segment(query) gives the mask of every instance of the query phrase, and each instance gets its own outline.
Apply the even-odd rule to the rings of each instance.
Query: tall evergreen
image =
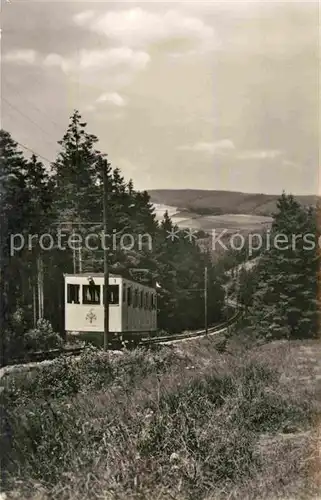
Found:
[[[1,157],[0,164],[1,208],[1,265],[2,331],[10,334],[10,344],[15,343],[12,336],[16,335],[17,329],[12,326],[12,319],[17,311],[23,311],[26,318],[26,325],[31,326],[34,316],[33,311],[32,288],[37,281],[36,255],[39,249],[37,241],[30,239],[32,235],[38,235],[36,239],[40,237],[43,231],[48,228],[52,206],[52,192],[53,186],[43,164],[33,155],[30,160],[26,160],[17,145],[8,132],[0,130],[0,145]],[[22,248],[18,248],[21,244]]]
[[[96,150],[94,146],[99,141],[97,137],[86,132],[86,123],[81,121],[81,114],[76,110],[71,117],[67,131],[63,137],[58,143],[62,147],[57,159],[52,166],[56,188],[56,198],[55,203],[61,219],[73,222],[84,220],[88,220],[97,214],[97,188],[98,178],[97,163],[100,156],[100,152]]]
[[[20,270],[23,261],[22,256],[24,249],[17,251],[13,248],[14,239],[18,244],[21,236],[21,241],[28,237],[30,225],[29,217],[31,205],[31,199],[26,180],[26,167],[27,163],[22,154],[8,132],[0,130],[0,178],[1,200],[0,206],[1,228],[1,281],[3,301],[3,317],[7,324],[8,317],[14,312],[18,298],[22,295],[22,278]]]
[[[316,210],[303,207],[291,196],[283,194],[278,203],[278,211],[275,215],[271,233],[271,248],[265,251],[258,268],[258,282],[257,289],[254,295],[252,316],[254,326],[260,334],[270,337],[282,337],[293,338],[315,336],[318,332],[318,318],[319,314],[318,299],[318,276],[320,265],[320,259],[318,244],[319,230],[317,225]],[[313,245],[308,243],[307,239],[308,234]]]
[[[157,263],[158,279],[162,286],[159,293],[160,309],[159,322],[161,328],[178,331],[186,329],[202,327],[204,323],[204,279],[205,267],[208,267],[208,319],[210,323],[220,320],[223,308],[224,296],[221,276],[216,270],[208,254],[202,253],[196,242],[187,232],[181,231],[174,225],[166,212],[160,226],[157,253]]]

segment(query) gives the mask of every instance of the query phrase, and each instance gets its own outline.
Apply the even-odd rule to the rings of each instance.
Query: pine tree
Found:
[[[313,336],[317,333],[318,325],[318,299],[317,279],[320,263],[320,257],[315,248],[309,248],[305,243],[304,236],[308,234],[314,236],[314,244],[318,239],[319,231],[317,227],[316,212],[312,209],[307,209],[298,204],[292,196],[286,196],[284,192],[278,203],[278,213],[275,214],[271,234],[272,247],[264,253],[257,270],[258,276],[258,282],[257,289],[254,295],[252,316],[255,327],[259,333],[268,337],[283,337],[292,338]],[[279,248],[283,237],[283,249]]]
[[[183,231],[173,224],[166,211],[161,222],[158,239],[157,258],[158,281],[161,283],[162,287],[159,293],[160,312],[159,319],[160,327],[170,331],[179,331],[204,326],[204,275],[205,267],[208,267],[208,322],[213,323],[219,320],[223,309],[224,293],[220,276],[211,261],[209,254],[202,253],[196,242]]]
[[[98,159],[101,157],[101,153],[93,147],[99,141],[96,136],[87,133],[85,129],[87,124],[81,121],[81,114],[76,110],[71,117],[67,131],[62,140],[58,142],[62,149],[52,167],[56,186],[56,208],[62,220],[67,220],[71,222],[76,222],[87,221],[98,215],[100,211],[100,204],[97,198],[97,185],[99,185],[99,172],[97,168]]]
[[[238,302],[245,306],[246,310],[252,306],[257,284],[257,270],[255,269],[247,270],[242,268],[239,275],[238,280],[238,294],[237,298]]]
[[[67,132],[60,143],[62,149],[54,166],[54,178],[57,186],[56,209],[60,216],[59,221],[66,221],[71,224],[63,226],[70,235],[73,230],[80,234],[83,240],[87,234],[95,234],[97,243],[100,248],[93,250],[82,248],[73,260],[80,261],[81,254],[82,271],[88,270],[103,271],[103,250],[101,246],[103,211],[103,189],[102,168],[107,168],[108,198],[108,217],[109,237],[105,244],[110,246],[109,258],[111,270],[122,271],[129,267],[139,265],[140,258],[136,250],[127,250],[120,247],[120,237],[126,233],[132,236],[143,235],[147,228],[150,233],[155,232],[157,226],[153,218],[152,211],[147,193],[139,193],[135,192],[132,181],[126,183],[118,168],[113,168],[107,160],[107,155],[95,150],[94,146],[98,140],[95,136],[86,132],[86,124],[82,122],[80,114],[76,110],[71,118]]]
[[[22,293],[23,282],[21,270],[23,249],[19,251],[15,250],[12,244],[16,236],[22,244],[28,235],[29,222],[28,218],[30,207],[30,195],[27,188],[25,174],[26,161],[8,132],[0,129],[0,223],[1,239],[0,243],[1,255],[0,295],[1,307],[0,315],[1,319],[1,334],[3,345],[1,346],[2,364],[4,364],[10,347],[8,343],[12,341],[11,320]]]
[[[34,154],[26,164],[26,182],[30,197],[30,233],[34,235],[38,235],[39,238],[48,234],[54,238],[55,234],[53,227],[55,216],[53,204],[54,196],[54,182],[42,162],[41,163]],[[51,304],[51,291],[50,287],[45,295],[44,285],[44,277],[47,273],[50,260],[49,252],[39,246],[39,241],[35,244],[32,243],[30,248],[28,248],[28,259],[29,263],[28,272],[28,293],[24,298],[25,303],[32,304],[33,314],[33,322],[35,327],[36,321],[44,316],[45,301],[45,296],[49,296],[47,300],[47,304]]]
[[[26,184],[29,192],[32,211],[30,215],[31,230],[35,233],[39,231],[49,230],[49,226],[52,222],[54,217],[53,210],[54,182],[45,168],[42,162],[33,154],[30,159],[26,164]]]

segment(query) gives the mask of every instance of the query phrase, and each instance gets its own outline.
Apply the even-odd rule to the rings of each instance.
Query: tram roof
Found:
[[[69,273],[64,273],[64,276],[67,277],[104,277],[104,273],[92,273],[89,272],[85,273],[75,273],[77,274]],[[122,278],[122,276],[117,274],[109,273],[109,277],[114,278]]]
[[[66,277],[77,278],[86,277],[90,277],[94,278],[96,277],[100,278],[104,278],[104,273],[92,273],[89,272],[85,273],[79,273],[75,274],[71,273],[64,273],[63,276]],[[133,279],[125,277],[119,274],[115,274],[109,273],[109,278],[118,278],[135,283],[146,288],[152,289],[155,290],[153,286],[141,283]]]

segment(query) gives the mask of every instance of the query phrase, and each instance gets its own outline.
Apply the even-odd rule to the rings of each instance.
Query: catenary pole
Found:
[[[207,316],[208,312],[208,303],[207,305],[208,299],[208,269],[209,268],[205,267],[204,278],[204,314],[205,332],[207,335],[208,331],[208,320]]]
[[[104,246],[103,244],[104,252],[104,292],[103,296],[104,308],[104,350],[107,351],[108,349],[109,331],[109,300],[108,302],[109,295],[108,291],[109,285],[109,277],[108,254],[108,190],[108,164],[107,160],[103,160],[102,163],[103,190],[103,226]]]

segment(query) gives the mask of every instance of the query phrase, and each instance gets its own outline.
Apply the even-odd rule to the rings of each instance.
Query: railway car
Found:
[[[155,289],[123,277],[119,275],[110,274],[108,290],[109,297],[109,330],[111,338],[121,340],[127,339],[133,336],[152,334],[157,331],[157,295]],[[65,329],[66,333],[76,332],[80,334],[86,332],[100,334],[103,339],[104,323],[104,308],[103,301],[104,273],[94,274],[86,273],[84,274],[64,274],[65,290]]]

